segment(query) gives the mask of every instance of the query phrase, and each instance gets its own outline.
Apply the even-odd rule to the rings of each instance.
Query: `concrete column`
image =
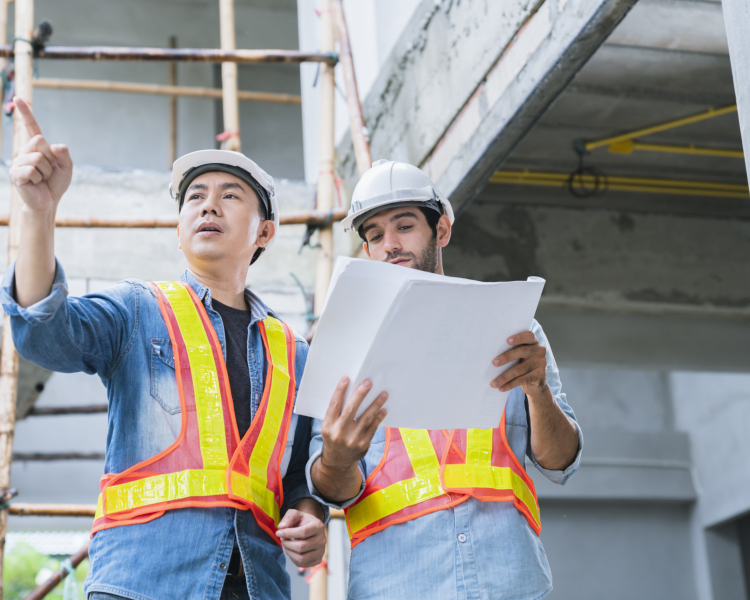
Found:
[[[750,47],[750,38],[747,34],[750,24],[750,2],[746,0],[723,0],[722,2],[732,70],[746,165],[750,173]]]

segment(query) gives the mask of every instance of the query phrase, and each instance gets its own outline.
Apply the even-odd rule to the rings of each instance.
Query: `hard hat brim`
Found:
[[[363,214],[367,218],[393,205],[419,205],[415,203],[437,200],[442,208],[442,214],[448,216],[452,225],[455,219],[451,204],[434,188],[429,186],[424,188],[404,189],[395,190],[386,194],[369,199],[366,203],[357,203],[359,206],[352,206],[352,210],[342,222],[345,231],[356,230],[355,223]]]

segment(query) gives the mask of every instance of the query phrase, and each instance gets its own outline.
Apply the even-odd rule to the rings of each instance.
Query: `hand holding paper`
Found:
[[[515,365],[515,360],[499,366],[492,365],[494,359],[511,348],[507,338],[529,329],[545,282],[537,278],[524,282],[486,283],[432,274],[378,262],[339,257],[324,311],[321,316],[298,393],[296,409],[297,413],[323,419],[328,409],[329,399],[342,375],[347,375],[355,385],[368,378],[372,383],[371,393],[361,402],[355,418],[359,418],[375,398],[372,390],[389,393],[388,412],[381,426],[436,429],[498,427],[508,393],[492,388],[490,382]]]

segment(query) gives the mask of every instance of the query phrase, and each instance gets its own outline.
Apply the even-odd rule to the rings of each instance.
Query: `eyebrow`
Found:
[[[388,222],[392,222],[396,220],[404,217],[408,217],[417,218],[417,216],[414,212],[410,211],[406,211],[398,213],[390,218]],[[363,229],[363,234],[367,233],[370,230],[378,226],[379,224],[375,223],[367,226]]]
[[[224,190],[231,189],[238,189],[244,191],[246,191],[244,187],[240,183],[229,181],[230,182],[225,182],[220,185],[220,189]],[[189,186],[188,190],[207,190],[208,188],[206,184],[202,183],[196,183]]]

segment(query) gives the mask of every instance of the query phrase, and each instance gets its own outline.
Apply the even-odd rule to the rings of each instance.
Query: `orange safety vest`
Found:
[[[270,316],[258,323],[269,363],[264,394],[258,410],[244,438],[240,440],[236,422],[228,377],[221,346],[202,303],[190,286],[181,282],[157,282],[153,285],[172,343],[182,420],[180,433],[176,441],[166,450],[118,474],[108,474],[103,477],[92,533],[112,527],[142,523],[158,518],[167,510],[186,507],[210,507],[223,506],[252,511],[259,525],[279,544],[275,533],[279,522],[283,495],[280,467],[284,452],[295,399],[295,336],[287,325]]]
[[[479,429],[457,430],[427,430],[387,428],[383,458],[366,480],[365,489],[359,499],[345,510],[347,525],[352,548],[368,537],[390,526],[418,518],[426,514],[455,506],[473,497],[482,501],[513,502],[537,534],[541,532],[540,514],[534,484],[509,447],[505,432],[505,417],[504,412],[499,428],[487,430]]]

